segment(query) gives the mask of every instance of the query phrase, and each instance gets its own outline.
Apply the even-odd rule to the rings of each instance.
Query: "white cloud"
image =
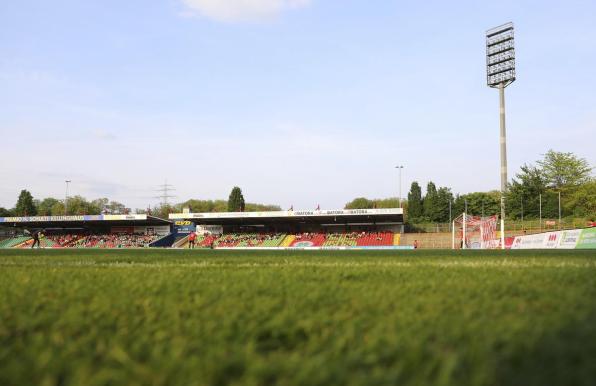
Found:
[[[266,20],[274,17],[286,10],[303,7],[309,4],[311,0],[182,0],[187,7],[187,10],[181,14],[185,16],[198,14],[218,21],[229,22]]]

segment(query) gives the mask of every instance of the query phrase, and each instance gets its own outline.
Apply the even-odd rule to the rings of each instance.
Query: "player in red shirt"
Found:
[[[189,249],[194,249],[195,245],[196,237],[196,231],[195,233],[194,231],[190,233],[188,241],[189,241]]]

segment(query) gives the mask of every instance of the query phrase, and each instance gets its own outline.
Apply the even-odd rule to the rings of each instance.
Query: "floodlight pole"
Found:
[[[562,229],[561,224],[561,192],[559,189],[558,196],[558,206],[559,224],[559,230],[561,230]]]
[[[401,204],[402,188],[402,184],[401,180],[402,170],[404,167],[403,165],[399,165],[395,167],[395,168],[399,170],[399,191],[398,204],[399,208],[401,208]]]
[[[501,242],[501,249],[505,249],[505,195],[507,187],[507,165],[506,142],[506,131],[505,108],[505,85],[502,81],[499,85],[500,107],[500,149],[501,171],[500,173],[501,177],[501,196],[500,200],[501,218],[500,224]]]
[[[462,245],[462,249],[467,249],[467,209],[465,210],[463,214],[463,224],[462,241],[463,239]]]
[[[67,203],[68,197],[68,193],[69,183],[71,183],[71,180],[65,180],[66,186],[65,199],[64,210],[64,214],[66,217],[67,213],[67,209],[68,201]]]
[[[449,221],[451,227],[452,224],[452,200],[450,196],[449,201]]]
[[[486,34],[487,86],[499,89],[500,113],[500,166],[501,188],[501,198],[500,202],[501,216],[500,228],[501,232],[501,248],[505,250],[505,197],[507,189],[507,167],[506,144],[505,103],[505,87],[512,83],[516,79],[515,72],[514,27],[513,23],[507,23],[500,26],[488,30]]]
[[[451,234],[452,242],[452,249],[455,249],[455,220],[451,221],[450,222],[451,230],[452,236]]]
[[[542,203],[541,192],[539,195],[539,220],[540,232],[542,232]]]

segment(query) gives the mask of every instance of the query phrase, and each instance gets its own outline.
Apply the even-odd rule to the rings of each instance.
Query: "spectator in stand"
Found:
[[[190,233],[189,238],[189,244],[188,248],[190,249],[194,249],[195,245],[196,238],[197,236],[196,231],[195,233],[194,231]]]
[[[414,249],[418,249],[419,245],[418,240],[414,240],[414,241],[413,245]]]

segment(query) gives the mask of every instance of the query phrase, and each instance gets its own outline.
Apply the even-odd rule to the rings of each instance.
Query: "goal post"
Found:
[[[497,236],[496,227],[497,229],[498,215],[485,217],[473,216],[463,213],[452,221],[452,249],[495,249],[500,247],[501,242]]]

